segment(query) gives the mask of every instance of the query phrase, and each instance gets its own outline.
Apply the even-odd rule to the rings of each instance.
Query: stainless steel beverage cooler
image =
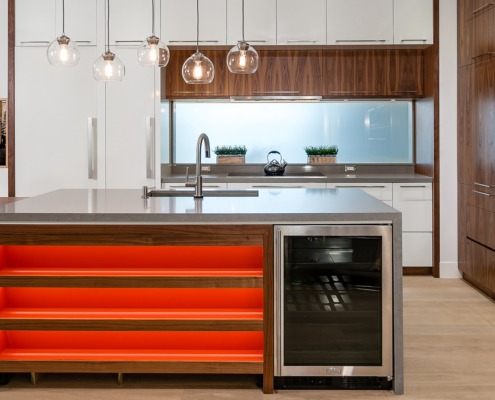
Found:
[[[275,366],[276,386],[280,388],[318,388],[391,389],[393,377],[392,272],[392,225],[301,225],[297,226],[275,226]]]

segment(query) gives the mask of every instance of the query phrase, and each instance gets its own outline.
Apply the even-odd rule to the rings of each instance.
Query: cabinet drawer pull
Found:
[[[116,40],[115,43],[140,43],[143,41],[141,40]]]
[[[425,188],[428,186],[424,185],[410,185],[402,186],[404,185],[399,185],[400,188]]]
[[[336,91],[332,90],[331,93],[334,94],[349,94],[360,95],[364,94],[369,95],[375,95],[381,93],[378,91]]]
[[[476,186],[480,186],[486,188],[495,188],[495,185],[489,185],[477,182],[473,182],[474,185]]]
[[[401,43],[406,42],[427,42],[427,39],[401,39],[400,41]]]
[[[384,39],[338,39],[334,41],[337,43],[357,43],[361,42],[370,43],[384,43],[388,40]]]
[[[47,41],[22,41],[19,43],[24,44],[48,44],[51,42]]]
[[[363,185],[355,185],[357,186],[351,185],[344,185],[346,186],[339,185],[334,186],[337,188],[386,188],[386,186],[373,186],[367,185],[369,186]]]
[[[473,60],[479,58],[480,58],[487,55],[494,55],[495,53],[495,52],[486,52],[479,55],[475,55],[477,56],[472,57]]]
[[[416,93],[419,91],[415,90],[396,90],[392,91],[392,93]]]
[[[472,192],[478,194],[490,197],[495,195],[493,194],[491,194],[475,190],[472,190]]]
[[[253,185],[252,188],[269,188],[273,189],[288,188],[303,188],[303,186],[282,186],[264,185]]]
[[[265,43],[269,40],[261,39],[255,39],[251,40],[246,40],[247,43]]]
[[[88,40],[75,40],[76,43],[92,43],[92,41]]]
[[[169,43],[195,43],[198,41],[194,40],[170,40]],[[219,43],[219,40],[199,40],[199,43]]]
[[[294,39],[289,39],[288,38],[287,43],[316,43],[319,41],[317,40],[312,40]]]
[[[255,91],[252,93],[259,94],[273,94],[290,95],[295,95],[299,94],[299,91]]]
[[[494,3],[487,3],[477,9],[473,11],[472,12],[473,15],[481,12],[485,10],[494,6]]]

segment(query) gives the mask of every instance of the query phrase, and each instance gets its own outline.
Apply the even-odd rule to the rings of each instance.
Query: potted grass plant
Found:
[[[307,155],[309,164],[331,164],[336,163],[336,159],[338,152],[338,146],[334,145],[323,145],[321,146],[308,146],[304,148]]]
[[[243,145],[223,145],[221,146],[217,146],[214,150],[215,155],[216,153],[217,159],[217,163],[222,164],[245,164],[245,156],[247,152],[247,148]]]

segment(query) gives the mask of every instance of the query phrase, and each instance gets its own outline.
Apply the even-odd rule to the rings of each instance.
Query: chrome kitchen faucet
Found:
[[[189,180],[188,175],[186,177],[186,187],[195,187],[195,191],[194,198],[203,198],[202,176],[201,173],[202,168],[201,161],[201,148],[203,140],[205,144],[205,157],[210,159],[210,145],[208,136],[204,133],[201,133],[197,140],[196,153],[196,175],[194,180],[192,181]]]

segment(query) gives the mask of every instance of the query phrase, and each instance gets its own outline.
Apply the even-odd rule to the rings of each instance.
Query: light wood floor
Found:
[[[356,399],[451,400],[475,399],[480,400],[495,400],[495,304],[462,281],[409,276],[404,278],[405,343],[405,395],[400,397],[384,391],[281,391],[273,395],[263,395],[251,377],[237,376],[219,377],[165,376],[126,376],[123,386],[116,385],[116,375],[59,375],[51,374],[41,375],[38,385],[32,386],[27,375],[16,375],[9,385],[0,387],[0,400],[21,399],[52,400],[139,400],[180,400],[239,399],[243,400],[274,399],[296,400],[301,399],[323,399],[352,400]]]

